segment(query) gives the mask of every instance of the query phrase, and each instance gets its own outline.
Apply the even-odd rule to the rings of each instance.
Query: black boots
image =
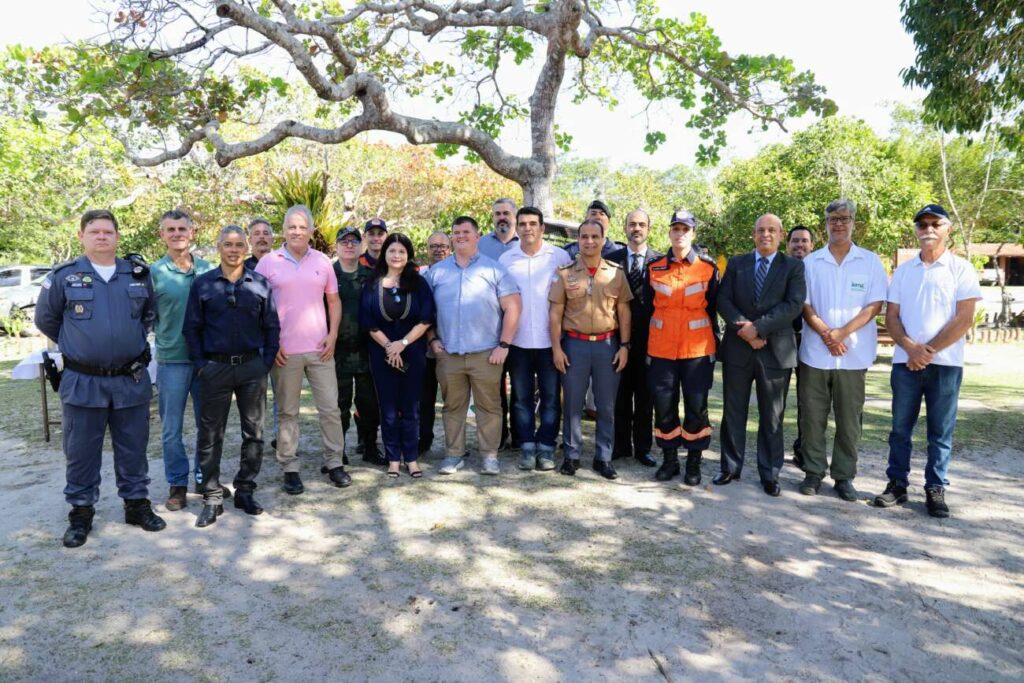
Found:
[[[86,542],[88,534],[91,530],[95,511],[93,506],[73,506],[68,515],[69,525],[63,537],[63,545],[68,548],[80,547]]]
[[[684,483],[689,486],[698,486],[701,482],[701,471],[702,451],[698,450],[689,450],[687,456],[685,466]]]
[[[656,481],[668,481],[672,479],[680,473],[680,468],[677,449],[663,449],[663,460],[662,464],[656,472],[655,477]]]
[[[216,505],[204,504],[203,508],[198,517],[194,525],[199,528],[204,528],[216,522],[218,516],[223,515],[223,505]]]
[[[143,530],[153,532],[163,530],[166,526],[165,521],[153,512],[150,501],[147,499],[124,500],[125,523],[141,527]]]

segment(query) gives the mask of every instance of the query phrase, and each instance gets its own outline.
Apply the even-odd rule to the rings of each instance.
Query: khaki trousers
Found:
[[[503,365],[488,364],[489,350],[477,353],[458,355],[443,353],[437,355],[437,377],[441,388],[443,400],[443,419],[447,456],[462,457],[465,453],[467,415],[472,393],[476,418],[479,453],[483,457],[496,457],[500,443],[502,427],[502,417],[499,385]]]
[[[274,389],[279,411],[279,426],[277,450],[277,459],[284,472],[299,472],[299,463],[296,455],[299,441],[298,418],[300,407],[303,378],[308,379],[318,416],[323,446],[323,463],[328,469],[343,466],[344,440],[337,397],[338,391],[334,360],[321,361],[317,352],[289,355],[285,367],[274,367]]]

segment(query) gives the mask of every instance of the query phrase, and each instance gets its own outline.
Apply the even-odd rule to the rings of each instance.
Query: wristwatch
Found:
[[[628,342],[623,342],[619,345],[623,348],[627,349],[627,350],[631,349],[632,344],[630,343],[632,342],[626,341]]]
[[[510,345],[509,343],[500,340],[498,346],[503,349],[508,349]]]
[[[408,339],[404,338],[403,338],[400,340],[404,347],[409,345],[409,343]]]

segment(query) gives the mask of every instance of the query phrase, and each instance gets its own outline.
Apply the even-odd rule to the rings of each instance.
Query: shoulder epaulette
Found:
[[[77,257],[53,265],[51,269],[51,273],[55,273],[59,270],[69,266],[77,262],[78,258]]]
[[[618,269],[623,269],[622,265],[604,258],[604,262]]]
[[[574,261],[559,267],[559,270],[564,270],[573,268],[575,265],[575,261]]]
[[[717,263],[714,258],[712,258],[708,253],[701,251],[699,255],[700,260],[704,261],[716,267],[717,267]]]

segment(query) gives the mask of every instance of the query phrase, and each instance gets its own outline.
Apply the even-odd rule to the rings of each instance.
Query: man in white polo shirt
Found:
[[[881,261],[877,255],[852,243],[857,205],[849,199],[836,199],[825,208],[828,244],[804,258],[807,297],[803,309],[803,332],[799,352],[799,414],[803,468],[806,475],[798,490],[804,495],[817,495],[827,469],[837,493],[845,501],[857,501],[857,493],[852,483],[857,471],[857,449],[861,437],[866,373],[876,357],[877,331],[875,320],[886,297],[888,278]],[[826,433],[830,408],[836,421],[831,466],[826,455]]]
[[[921,246],[920,255],[896,269],[888,290],[886,320],[887,328],[896,344],[891,375],[892,401],[892,428],[889,438],[888,484],[884,492],[873,500],[878,507],[890,507],[907,501],[913,432],[919,417],[922,396],[927,409],[927,462],[925,468],[925,486],[927,510],[932,517],[949,517],[949,510],[944,498],[962,375],[966,331],[973,325],[976,302],[981,298],[979,278],[969,262],[949,252],[946,245],[951,226],[948,214],[943,207],[930,203],[914,215],[915,234]]]
[[[548,296],[558,268],[569,264],[572,260],[566,251],[544,241],[544,220],[542,212],[534,207],[521,207],[516,214],[518,243],[500,256],[499,261],[518,284],[522,300],[522,313],[509,352],[507,365],[512,383],[513,403],[510,408],[513,431],[522,439],[519,469],[549,471],[555,468],[554,453],[561,414],[559,396],[559,374],[553,362],[549,324],[550,306]],[[535,407],[535,385],[540,394],[539,412]],[[540,425],[535,424],[538,411]]]

